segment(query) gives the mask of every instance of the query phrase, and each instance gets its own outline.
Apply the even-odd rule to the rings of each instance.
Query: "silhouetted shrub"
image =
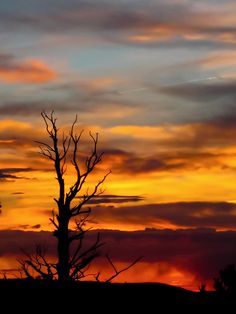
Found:
[[[219,272],[219,277],[215,279],[214,283],[214,287],[217,292],[221,293],[225,293],[236,294],[236,269],[234,264],[230,264],[232,265],[229,265]]]

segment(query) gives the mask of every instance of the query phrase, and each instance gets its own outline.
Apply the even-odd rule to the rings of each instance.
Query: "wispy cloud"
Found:
[[[75,2],[70,0],[65,3],[61,3],[55,5],[53,1],[46,5],[32,6],[28,0],[27,10],[14,12],[9,6],[1,16],[1,24],[3,28],[11,30],[22,29],[29,29],[37,31],[56,33],[63,33],[84,31],[100,33],[100,36],[107,40],[132,44],[144,45],[164,41],[168,41],[205,42],[222,42],[235,44],[233,37],[236,27],[232,16],[233,4],[228,3],[224,8],[222,5],[208,2],[204,5],[193,5],[189,2],[172,2],[160,1],[156,2],[150,1],[145,2],[145,6],[141,1],[125,1],[117,3],[113,1],[90,1],[86,2],[82,1]],[[218,21],[218,23],[209,23],[209,21]],[[38,6],[38,10],[34,9]]]
[[[128,196],[115,195],[111,195],[101,194],[103,195],[98,195],[96,196],[87,203],[90,204],[114,204],[121,203],[119,204],[126,203],[130,203],[128,202],[134,203],[139,202],[144,200],[144,197],[135,195],[134,196],[126,195]]]
[[[30,168],[3,168],[1,169],[0,170],[0,181],[12,181],[20,179],[28,179],[27,177],[20,175],[17,174],[20,173],[20,174],[34,171],[34,169]]]

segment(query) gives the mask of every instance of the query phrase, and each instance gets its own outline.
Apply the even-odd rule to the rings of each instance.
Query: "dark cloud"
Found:
[[[113,163],[113,157],[118,157],[118,161],[116,161],[115,167],[112,167],[112,171],[116,173],[126,173],[133,174],[146,173],[156,171],[164,171],[177,169],[183,167],[182,162],[176,161],[175,163],[169,164],[163,157],[163,159],[156,156],[149,156],[143,157],[136,155],[138,154],[128,152],[123,150],[113,149],[104,149],[104,156],[105,154],[104,161]]]
[[[236,262],[236,252],[234,248],[236,236],[236,232],[231,231],[225,232],[217,232],[212,229],[199,229],[175,230],[160,230],[150,229],[145,231],[129,232],[109,231],[102,233],[104,239],[109,238],[108,246],[112,252],[112,257],[116,260],[130,261],[135,256],[140,255],[144,256],[144,260],[150,263],[161,262],[165,262],[174,265],[180,269],[189,271],[205,279],[211,279],[215,276],[219,269],[230,263]]]
[[[29,252],[34,252],[35,245],[40,243],[43,245],[47,244],[48,250],[52,253],[50,254],[55,254],[56,251],[54,247],[56,243],[56,239],[52,236],[50,232],[46,232],[42,231],[38,232],[29,231],[7,230],[1,230],[0,233],[1,234],[0,239],[0,256],[6,255],[10,256],[21,255],[21,249],[29,250]],[[29,228],[29,225],[20,225],[24,228]]]
[[[22,192],[13,192],[12,195],[24,195],[26,193]]]
[[[9,173],[13,173],[24,172],[30,172],[34,170],[35,169],[29,168],[3,168],[5,169],[1,169],[1,171]]]
[[[28,10],[17,12],[19,14],[15,14],[9,10],[2,12],[1,20],[6,24],[12,25],[12,29],[17,26],[15,25],[32,27],[35,29],[40,29],[53,31],[66,30],[72,30],[80,28],[95,30],[104,30],[108,29],[112,30],[123,29],[141,29],[145,28],[149,29],[165,21],[167,17],[171,20],[180,20],[180,16],[188,10],[187,7],[179,5],[175,6],[175,10],[170,10],[170,5],[161,4],[156,6],[156,10],[159,9],[158,14],[153,12],[153,6],[151,9],[146,6],[141,5],[136,0],[135,4],[131,1],[124,1],[118,5],[109,1],[91,2],[86,3],[80,1],[76,3],[73,1],[68,1],[67,4],[62,7],[57,5],[54,6],[46,4],[47,10],[41,6],[42,11],[34,12],[36,7],[28,6]]]
[[[101,204],[112,203],[110,204],[117,203],[122,203],[135,202],[139,202],[145,199],[143,198],[145,197],[135,195],[133,196],[127,196],[111,195],[107,195],[103,194],[105,195],[98,195],[96,196],[87,203],[88,204]]]
[[[33,229],[37,229],[41,228],[41,225],[39,224],[37,224],[30,227]]]
[[[8,181],[9,179],[12,180],[18,179],[22,179],[25,177],[21,177],[13,175],[6,173],[0,172],[0,181]]]
[[[12,116],[33,116],[40,115],[40,112],[45,111],[49,112],[53,110],[60,113],[71,112],[89,112],[100,106],[102,102],[106,103],[110,101],[105,98],[103,91],[94,91],[87,85],[80,86],[82,84],[75,84],[75,82],[71,82],[64,85],[59,84],[55,84],[49,87],[42,88],[41,93],[38,99],[30,100],[25,95],[23,100],[12,101],[0,101],[0,115],[7,116],[11,115]],[[55,96],[56,93],[61,96],[52,100],[53,95]]]
[[[14,70],[16,69],[24,71],[28,71],[29,69],[29,68],[18,60],[17,59],[14,55],[10,54],[6,54],[0,53],[0,69],[10,70]]]
[[[23,225],[19,225],[18,228],[25,230],[32,229],[37,229],[41,228],[41,225],[40,224],[32,225],[32,226],[28,224],[21,224]]]
[[[66,100],[66,98],[64,103],[56,101],[51,104],[50,103],[51,101],[41,99],[43,100],[37,101],[29,101],[31,102],[26,101],[25,103],[17,102],[18,103],[11,102],[7,102],[7,103],[0,106],[0,115],[5,116],[3,115],[10,116],[8,115],[18,116],[22,116],[26,115],[35,117],[37,115],[39,116],[42,111],[50,112],[53,110],[55,110],[60,113],[71,112],[89,112],[97,107],[96,103],[92,105],[92,103],[90,107],[87,107],[78,103],[74,103],[74,101],[73,100],[71,104],[65,104]],[[86,100],[90,102],[88,99]]]
[[[166,39],[172,38],[178,42],[178,39],[191,42],[204,41],[206,47],[207,40],[210,42],[218,39],[219,42],[223,40],[220,35],[226,34],[235,34],[235,26],[221,25],[209,25],[209,20],[215,20],[220,19],[220,15],[217,11],[211,12],[211,6],[209,2],[209,10],[199,10],[188,2],[182,3],[167,3],[163,1],[156,2],[148,1],[144,3],[140,1],[122,1],[117,2],[113,1],[76,1],[70,0],[65,3],[60,2],[59,4],[52,1],[38,5],[34,3],[33,6],[29,0],[27,0],[24,9],[16,7],[15,2],[11,7],[9,3],[0,14],[1,28],[8,31],[23,30],[63,33],[85,31],[95,32],[113,41],[120,41],[124,43],[146,45],[145,41],[128,40],[129,36],[140,34],[152,34],[152,30],[161,30],[160,34],[155,31],[156,37],[153,41],[157,42],[164,37]],[[191,39],[191,36],[184,36],[189,34],[200,35],[200,40]],[[211,38],[205,39],[208,35]]]
[[[0,68],[6,68],[6,69],[10,68],[14,68],[13,65],[15,61],[15,57],[14,59],[13,55],[9,54],[0,54]]]
[[[213,167],[217,167],[221,169],[225,169],[229,167],[224,163],[223,159],[226,155],[219,153],[204,152],[204,148],[209,146],[209,144],[216,144],[215,135],[213,132],[207,138],[207,132],[199,126],[199,130],[196,130],[196,134],[194,134],[194,125],[191,139],[185,136],[184,131],[182,137],[177,135],[171,139],[162,142],[157,140],[157,145],[165,147],[165,152],[155,155],[150,155],[142,156],[136,153],[133,153],[122,150],[112,149],[104,149],[104,162],[107,163],[114,173],[123,173],[135,175],[152,172],[169,172],[183,170],[183,169],[187,170],[204,168],[209,169]],[[196,151],[195,147],[199,147],[199,151]],[[220,138],[222,137],[222,143],[224,140],[223,134]],[[204,140],[202,142],[202,136],[205,136]],[[116,162],[114,166],[114,158],[116,158]],[[154,143],[149,145],[155,145]]]
[[[28,179],[27,177],[23,176],[16,175],[19,173],[22,173],[35,171],[34,169],[30,168],[3,168],[1,169],[0,170],[0,181],[4,181],[13,180],[13,181],[17,179]]]
[[[71,110],[75,111],[75,107],[67,106],[61,104],[55,103],[53,105],[49,104],[49,101],[46,101],[43,100],[39,101],[32,101],[27,103],[27,102],[22,103],[20,102],[14,103],[16,102],[7,102],[4,106],[4,104],[0,106],[0,115],[5,115],[10,116],[8,115],[18,116],[22,116],[26,115],[29,116],[33,116],[37,115],[39,116],[42,111],[47,111],[49,112],[55,109],[55,107],[58,112],[67,112]]]
[[[192,111],[193,119],[189,116],[186,122],[190,121],[194,122],[192,127],[195,136],[201,138],[202,142],[203,143],[211,138],[212,141],[214,137],[207,133],[215,133],[215,142],[224,138],[225,143],[232,140],[235,135],[236,107],[235,103],[236,93],[236,81],[233,79],[221,79],[213,76],[208,78],[204,79],[189,80],[189,82],[180,83],[175,85],[159,87],[152,87],[154,91],[165,94],[171,97],[175,100],[179,98],[179,100],[188,101],[188,105],[191,109],[188,114]]]
[[[49,86],[44,86],[40,91],[39,95],[33,100],[26,95],[22,95],[22,99],[16,100],[9,100],[10,98],[8,94],[5,98],[8,100],[0,100],[0,115],[5,116],[35,116],[40,114],[40,112],[45,111],[49,112],[53,110],[59,113],[91,113],[91,114],[95,112],[99,114],[106,111],[107,106],[108,106],[119,112],[124,109],[131,108],[140,107],[140,103],[132,101],[123,101],[118,93],[112,89],[104,87],[95,87],[93,81],[85,81],[73,82],[75,81],[64,84],[52,84]],[[101,124],[107,123],[106,118],[101,119]]]
[[[216,164],[223,166],[224,164],[224,159],[227,155],[221,149],[235,144],[236,126],[234,122],[236,117],[233,112],[230,118],[227,113],[220,115],[216,118],[209,119],[208,121],[183,125],[168,139],[163,139],[157,140],[157,144],[165,147],[166,152],[163,157],[171,160],[175,158],[183,161],[189,165],[194,167],[196,162],[199,162],[210,166],[215,160]],[[209,152],[209,148],[214,148],[214,151]],[[229,157],[233,157],[234,155],[227,154]]]
[[[230,228],[234,229],[236,224],[236,204],[225,202],[175,202],[177,203],[150,204],[116,207],[97,206],[94,210],[93,215],[96,221],[117,224],[144,226],[157,226],[160,224],[170,224],[181,227],[202,227],[225,228]]]
[[[227,49],[225,48],[231,49],[235,47],[235,44],[232,42],[223,42],[216,38],[212,37],[205,39],[194,39],[186,38],[180,35],[173,36],[171,39],[167,37],[162,39],[158,38],[153,38],[151,42],[139,40],[132,40],[128,37],[122,36],[118,36],[114,37],[110,36],[102,36],[107,41],[116,44],[118,43],[124,45],[133,46],[131,47],[138,48],[143,47],[153,49],[176,49],[180,47],[188,49],[203,49],[207,50],[216,49]]]
[[[24,229],[24,230],[29,228],[29,225],[27,224],[20,224],[18,227],[18,228],[23,229]]]
[[[223,98],[230,99],[235,99],[236,95],[236,82],[232,81],[228,82],[223,81],[220,83],[207,83],[193,82],[185,83],[166,87],[158,88],[158,90],[171,96],[180,97],[188,100],[200,102],[213,101],[215,100],[222,101]]]
[[[211,125],[220,130],[222,130],[222,134],[223,133],[226,131],[228,131],[227,137],[229,138],[234,137],[236,130],[236,111],[234,106],[230,106],[229,108],[226,108],[225,112],[220,115],[214,119],[212,119],[209,121],[209,125]]]
[[[108,252],[115,263],[120,262],[129,262],[138,256],[143,256],[142,262],[150,263],[148,267],[155,272],[155,267],[157,267],[157,263],[164,263],[171,265],[179,270],[190,272],[202,280],[213,279],[217,274],[219,270],[228,264],[236,262],[236,253],[235,249],[236,235],[235,231],[216,232],[214,229],[206,229],[169,230],[147,229],[144,231],[126,232],[111,230],[100,230],[101,238],[106,244],[103,249],[104,254]],[[41,231],[41,232],[9,230],[0,230],[0,256],[20,256],[20,247],[29,252],[33,252],[36,244],[40,243],[47,246],[48,255],[55,255],[56,251],[56,239],[48,232]],[[87,237],[87,244],[93,241],[97,231],[92,231]],[[158,282],[158,275],[156,279]]]

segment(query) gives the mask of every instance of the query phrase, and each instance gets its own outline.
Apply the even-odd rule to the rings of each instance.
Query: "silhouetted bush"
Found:
[[[236,269],[234,264],[230,264],[232,265],[229,265],[219,272],[219,277],[215,279],[214,283],[214,287],[217,292],[221,293],[236,294]]]

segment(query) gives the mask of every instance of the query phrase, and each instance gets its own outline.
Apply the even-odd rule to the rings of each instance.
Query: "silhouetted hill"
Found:
[[[233,298],[222,297],[213,292],[202,293],[189,291],[184,289],[164,284],[156,283],[127,283],[123,284],[88,282],[70,283],[62,285],[55,281],[49,282],[38,280],[20,280],[0,280],[0,301],[2,306],[7,305],[9,310],[15,308],[31,313],[39,311],[43,312],[53,310],[54,313],[64,308],[68,311],[79,312],[86,310],[90,313],[95,310],[98,313],[112,313],[127,312],[134,313],[142,311],[144,313],[161,313],[171,310],[181,311],[181,313],[199,313],[208,311],[208,313],[234,313],[227,310],[234,302]]]

